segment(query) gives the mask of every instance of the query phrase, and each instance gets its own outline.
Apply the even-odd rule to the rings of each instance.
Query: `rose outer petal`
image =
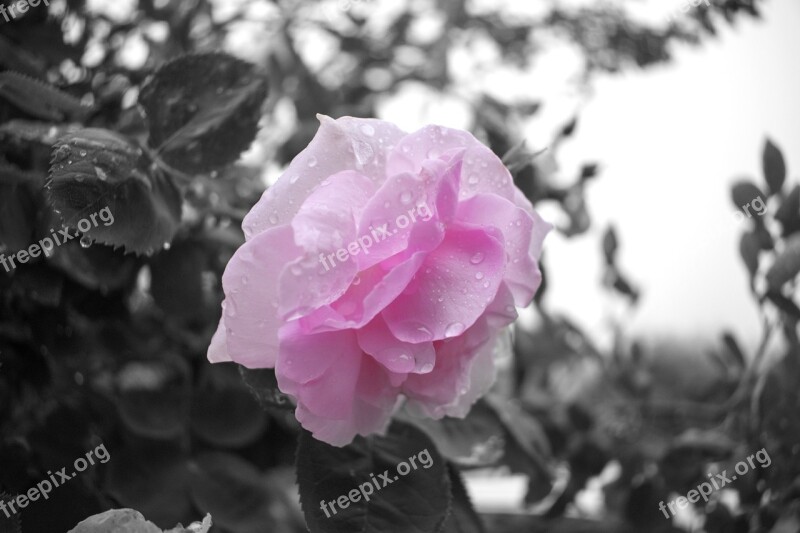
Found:
[[[208,358],[213,362],[231,360],[250,368],[268,368],[274,366],[278,355],[278,331],[283,322],[277,315],[278,301],[278,277],[284,266],[303,252],[294,244],[293,233],[291,226],[281,226],[263,232],[241,246],[228,263],[222,278],[223,288],[226,295],[220,325],[209,349]]]
[[[242,226],[247,240],[273,226],[288,224],[311,193],[317,189],[324,180],[341,171],[356,170],[368,177],[380,186],[386,178],[386,151],[407,134],[393,124],[381,120],[343,117],[336,120],[319,114],[320,127],[312,141],[290,164],[274,185],[270,186],[244,219]]]
[[[469,132],[433,125],[423,128],[404,137],[390,153],[387,159],[387,172],[391,175],[405,172],[415,174],[419,172],[425,160],[438,158],[450,150],[460,148],[465,149],[461,174],[460,199],[465,199],[479,193],[496,194],[513,202],[516,189],[509,171],[498,157]]]

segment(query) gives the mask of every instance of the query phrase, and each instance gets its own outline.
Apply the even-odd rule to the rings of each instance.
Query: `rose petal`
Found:
[[[275,184],[267,190],[243,221],[243,229],[248,239],[272,226],[288,224],[309,195],[318,188],[325,179],[341,171],[356,170],[373,180],[379,186],[387,178],[385,152],[407,134],[394,125],[381,120],[344,117],[337,120],[319,114],[320,127],[314,139],[291,163]]]
[[[249,368],[274,367],[278,352],[278,331],[283,322],[277,317],[278,297],[278,277],[284,266],[303,252],[294,243],[292,228],[288,225],[267,230],[247,242],[238,249],[227,265],[222,280],[226,298],[223,304],[223,317],[228,358]],[[213,350],[209,349],[209,358],[213,357],[218,360],[223,357],[221,348],[222,336],[221,332],[212,344]]]
[[[505,255],[501,242],[502,236],[498,231],[451,224],[441,245],[429,255],[405,291],[383,310],[383,315],[390,329],[399,340],[415,343],[436,340],[460,335],[477,320],[493,300],[502,280]]]
[[[437,126],[427,126],[406,136],[396,145],[387,158],[387,170],[390,175],[404,173],[417,174],[422,167],[422,163],[427,159],[435,159],[450,150],[461,148],[465,149],[460,190],[462,200],[480,193],[492,193],[513,201],[516,189],[509,171],[498,157],[487,147],[481,143],[469,132]]]
[[[537,264],[538,255],[532,257],[531,250],[540,251],[542,240],[550,229],[550,225],[534,214],[529,213],[506,200],[495,195],[480,194],[460,203],[456,215],[457,220],[485,227],[494,227],[503,234],[504,246],[508,259],[506,266],[505,280],[513,294],[516,305],[520,307],[527,307],[541,282],[541,273]]]
[[[493,373],[486,362],[486,345],[489,344],[490,331],[485,320],[480,319],[460,337],[435,342],[437,362],[432,372],[425,374],[411,374],[402,386],[402,391],[408,398],[408,408],[414,414],[422,415],[438,419],[452,413],[460,413],[463,405],[473,403],[479,390],[485,390],[494,378]],[[478,357],[482,358],[481,370],[490,370],[482,381],[474,375],[474,385],[471,368]],[[489,362],[491,363],[491,349],[489,349]]]
[[[385,367],[392,372],[406,374],[411,372],[424,373],[430,372],[434,367],[436,357],[432,341],[415,344],[400,341],[392,334],[382,317],[378,315],[370,323],[358,330],[357,335],[359,344],[362,349]]]

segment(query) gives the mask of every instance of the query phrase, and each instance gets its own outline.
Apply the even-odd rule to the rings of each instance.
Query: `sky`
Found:
[[[581,67],[576,53],[566,45],[553,42],[525,75],[496,67],[496,52],[478,43],[451,58],[452,71],[463,76],[456,84],[466,92],[479,85],[504,99],[526,94],[543,98],[544,107],[530,122],[526,131],[529,147],[544,148],[565,118],[580,110],[577,134],[558,153],[554,179],[568,181],[586,161],[599,161],[603,172],[586,192],[594,226],[588,234],[570,240],[554,232],[545,246],[549,288],[545,300],[550,309],[571,317],[606,345],[610,342],[610,323],[617,322],[631,335],[716,340],[723,329],[731,329],[752,347],[761,331],[756,307],[750,296],[746,272],[738,254],[738,238],[748,223],[736,219],[729,186],[740,177],[762,180],[760,156],[767,135],[783,150],[789,169],[788,183],[797,181],[800,156],[800,72],[790,57],[800,46],[800,3],[796,0],[769,0],[764,4],[760,21],[743,17],[733,26],[722,24],[718,36],[698,46],[678,45],[672,48],[674,60],[666,65],[596,77],[589,99],[571,83]],[[378,108],[381,118],[392,120],[411,132],[422,123],[433,122],[455,127],[469,127],[471,115],[462,101],[420,90],[401,90]],[[644,294],[635,310],[602,289],[601,238],[607,224],[615,225],[621,245],[618,262]],[[628,2],[636,7],[636,15],[657,24],[682,4],[681,0]],[[517,10],[540,4],[495,0],[474,3],[506,4]],[[558,224],[560,212],[545,204],[540,209],[545,218]],[[569,0],[563,4],[586,4],[587,0]]]
[[[753,343],[760,329],[756,309],[749,293],[746,273],[738,254],[738,238],[747,223],[735,219],[729,188],[735,180],[746,176],[761,182],[761,149],[767,135],[782,149],[787,160],[789,182],[797,182],[800,159],[800,72],[790,54],[800,48],[800,3],[795,0],[769,0],[763,10],[763,20],[742,19],[734,28],[724,25],[719,37],[699,47],[675,47],[675,61],[666,66],[599,79],[593,99],[584,107],[577,137],[562,153],[565,172],[587,160],[600,160],[604,173],[588,190],[588,202],[596,223],[590,236],[574,244],[556,236],[547,243],[548,263],[555,270],[548,302],[595,329],[616,311],[606,298],[591,297],[600,275],[599,234],[609,221],[616,225],[621,244],[619,261],[645,292],[639,308],[628,318],[631,331],[667,334],[676,332],[699,337],[716,337],[722,328],[730,328]],[[588,257],[597,261],[587,266]]]

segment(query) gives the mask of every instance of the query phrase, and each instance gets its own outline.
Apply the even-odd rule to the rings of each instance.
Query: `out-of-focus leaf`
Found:
[[[182,360],[174,358],[169,361],[131,362],[119,372],[118,381],[120,391],[119,408],[121,418],[127,427],[136,434],[152,439],[172,439],[184,433],[187,427],[189,411],[190,385],[188,381],[188,369]]]
[[[760,197],[763,200],[766,196],[756,185],[749,181],[745,180],[740,180],[733,185],[731,193],[732,201],[737,209],[741,209],[755,199]]]
[[[190,319],[202,316],[208,307],[203,288],[203,273],[206,266],[206,250],[197,242],[184,241],[171,246],[169,250],[165,250],[155,255],[150,262],[151,280],[151,293],[156,303],[165,313],[180,319]]]
[[[759,254],[760,248],[757,236],[752,232],[744,232],[740,239],[739,251],[743,261],[750,275],[751,281],[758,269],[759,261]]]
[[[0,183],[0,247],[12,253],[26,248],[32,243],[33,239],[37,208],[34,196],[29,188],[25,184],[9,185]]]
[[[773,264],[766,274],[766,278],[770,287],[775,290],[779,291],[783,284],[794,278],[800,270],[800,235],[794,235],[786,239],[786,245],[783,251],[779,253]]]
[[[503,456],[506,443],[505,438],[506,433],[502,422],[493,409],[483,399],[475,403],[466,417],[462,419],[446,417],[440,420],[410,418],[406,420],[421,428],[435,443],[441,454],[454,463],[463,467],[483,467],[495,465]]]
[[[615,230],[613,226],[609,226],[603,236],[603,250],[606,264],[610,266],[614,265],[618,246],[618,241]]]
[[[29,115],[45,120],[58,121],[65,121],[69,119],[81,120],[90,109],[82,105],[79,100],[43,82],[15,72],[0,72],[0,98],[4,98]]]
[[[196,514],[192,507],[189,492],[191,479],[187,458],[176,449],[162,444],[154,447],[142,446],[134,447],[112,452],[113,456],[108,465],[106,484],[107,490],[117,501],[126,506],[140,510],[142,514],[161,528],[172,527],[178,523],[187,523]]]
[[[191,497],[196,507],[203,512],[210,513],[214,518],[215,523],[226,530],[242,533],[262,533],[270,530],[276,520],[271,511],[271,497],[266,480],[256,468],[237,456],[225,453],[217,452],[202,454],[191,466]]]
[[[263,433],[266,423],[265,415],[257,401],[246,388],[235,369],[219,365],[215,365],[206,370],[199,384],[195,389],[191,418],[192,430],[205,441],[220,447],[231,448],[244,446],[253,442]],[[228,379],[224,376],[218,376],[219,373],[231,373],[233,379]]]
[[[775,215],[775,219],[781,223],[782,229],[782,235],[785,237],[794,233],[800,230],[800,185],[795,185],[783,200]]]
[[[79,224],[83,220],[89,221],[85,235],[97,242],[123,248],[129,252],[150,254],[170,242],[176,231],[181,217],[181,194],[171,178],[152,166],[142,149],[132,143],[126,138],[108,130],[91,128],[78,131],[61,138],[54,149],[48,186],[50,201],[67,226],[82,229]]]
[[[131,283],[136,270],[137,262],[134,256],[126,256],[108,246],[94,244],[85,250],[75,239],[56,248],[49,259],[50,263],[60,270],[69,278],[89,289],[100,291],[104,293],[122,288]]]
[[[21,517],[17,514],[11,514],[7,518],[4,514],[0,514],[0,532],[7,533],[21,533]],[[11,501],[16,495],[8,493],[4,491],[0,491],[0,501]]]
[[[434,444],[425,434],[411,425],[395,422],[385,437],[356,438],[351,444],[340,448],[318,441],[305,431],[301,436],[297,454],[297,473],[302,507],[310,530],[321,533],[391,533],[402,531],[425,533],[439,532],[444,522],[452,501],[449,475],[445,459],[438,453]],[[320,503],[337,500],[345,503],[349,494],[354,494],[345,507],[337,504],[334,510],[327,504],[327,516]],[[408,467],[408,473],[399,476],[398,467],[401,463]],[[427,450],[429,462],[418,456]],[[415,458],[416,470],[410,466],[410,457]],[[375,491],[368,495],[367,487]],[[364,488],[363,493],[358,490],[360,486]],[[365,502],[363,494],[370,499]]]
[[[744,369],[747,365],[747,360],[734,334],[729,331],[725,331],[722,336],[723,343],[724,343],[730,354],[736,362],[737,366]]]
[[[765,142],[762,155],[762,165],[763,173],[771,195],[779,193],[783,186],[786,176],[786,165],[782,154],[779,148],[768,138]]]
[[[263,408],[274,408],[294,410],[295,406],[291,398],[279,390],[274,369],[249,369],[241,365],[239,369],[244,382],[259,402]]]
[[[163,159],[170,165],[184,172],[206,172],[233,162],[251,144],[257,133],[261,105],[267,94],[267,80],[255,71],[252,65],[225,54],[207,53],[180,57],[166,64],[158,70],[142,89],[140,100],[146,111],[150,125],[150,145],[157,148]]]
[[[772,289],[766,293],[765,298],[775,304],[778,308],[786,313],[795,320],[800,320],[800,309],[795,302],[778,291],[779,290]]]

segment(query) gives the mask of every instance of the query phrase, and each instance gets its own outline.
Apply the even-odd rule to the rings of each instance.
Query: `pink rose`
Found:
[[[208,352],[210,362],[234,361],[250,368],[275,368],[280,389],[297,400],[296,418],[318,439],[341,447],[356,436],[384,431],[401,395],[412,410],[434,418],[466,415],[472,403],[487,391],[494,378],[492,353],[495,337],[518,316],[514,307],[528,306],[541,281],[538,261],[544,237],[552,227],[534,212],[497,156],[467,132],[431,125],[409,135],[390,123],[379,120],[320,116],[321,126],[311,144],[295,158],[274,186],[269,188],[243,221],[246,243],[234,254],[223,276],[223,315]]]

